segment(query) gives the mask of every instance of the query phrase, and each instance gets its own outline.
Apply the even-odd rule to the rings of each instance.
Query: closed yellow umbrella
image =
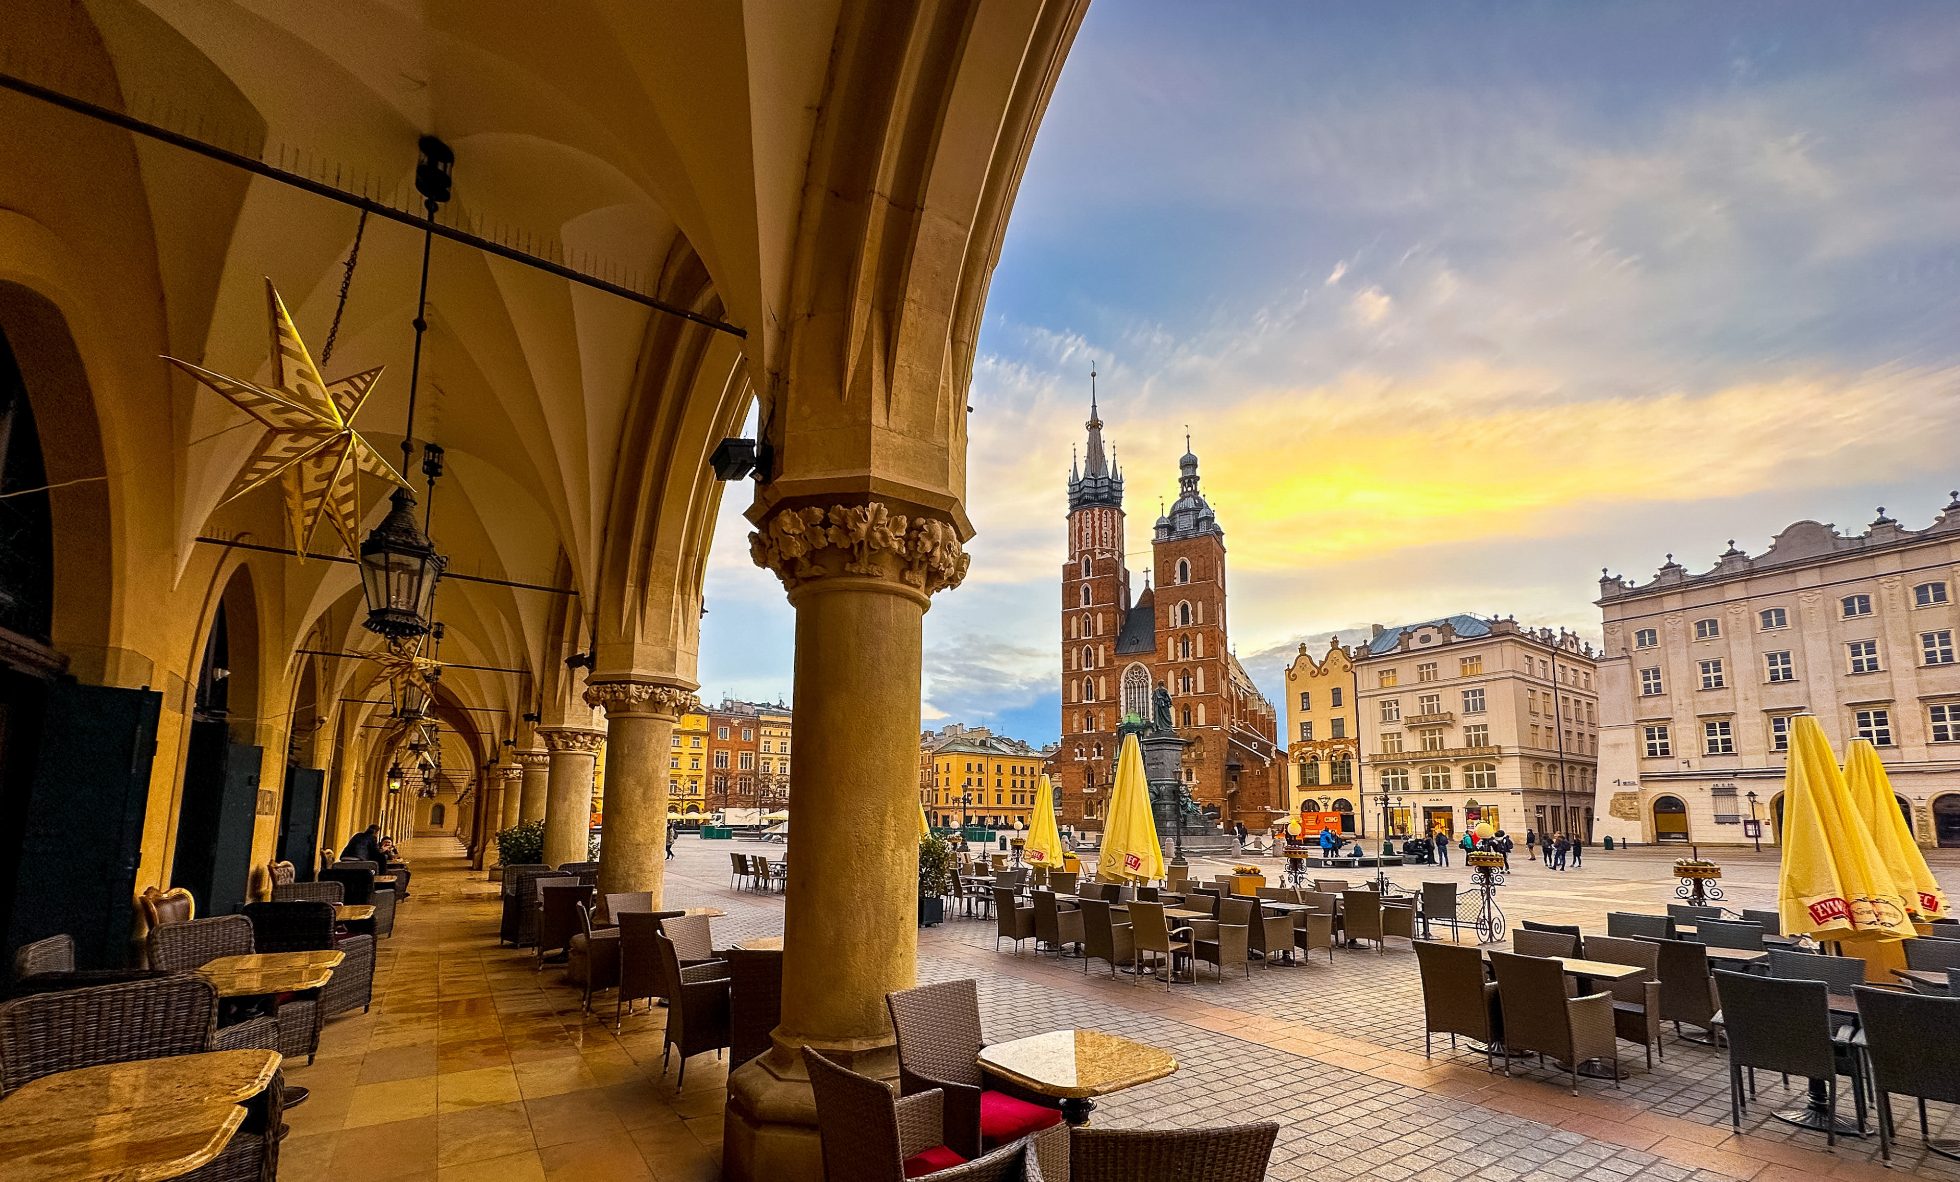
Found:
[[[1055,868],[1063,865],[1064,848],[1055,818],[1053,788],[1050,778],[1044,774],[1039,779],[1034,804],[1032,823],[1025,840],[1024,860],[1033,865]]]
[[[1779,879],[1779,906],[1785,934],[1808,934],[1825,941],[1858,938],[1900,938],[1913,934],[1901,899],[1892,885],[1863,817],[1852,805],[1827,739],[1814,715],[1799,715],[1791,724],[1783,813],[1783,853]]]
[[[1947,914],[1947,900],[1915,841],[1900,809],[1880,757],[1871,743],[1859,738],[1849,745],[1844,768],[1846,786],[1853,806],[1867,822],[1884,867],[1911,917],[1920,922],[1930,922]]]
[[[922,802],[920,801],[918,811],[920,838],[924,839],[932,836],[932,831]]]
[[[1103,882],[1156,881],[1165,875],[1164,861],[1150,805],[1149,790],[1139,745],[1134,734],[1124,736],[1112,787],[1096,878]]]

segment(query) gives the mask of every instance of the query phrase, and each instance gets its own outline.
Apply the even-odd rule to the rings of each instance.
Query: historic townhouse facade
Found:
[[[1606,653],[1600,664],[1604,724],[1600,809],[1618,835],[1639,841],[1743,843],[1755,819],[1765,843],[1780,840],[1781,793],[1789,719],[1802,712],[1815,713],[1839,754],[1854,737],[1875,743],[1920,844],[1960,846],[1960,664],[1955,663],[1955,638],[1960,635],[1960,497],[1926,528],[1911,531],[1883,513],[1860,534],[1848,535],[1812,520],[1786,527],[1759,556],[1731,547],[1706,572],[1690,573],[1672,558],[1644,585],[1608,574],[1599,585]]]
[[[1571,632],[1526,628],[1513,619],[1459,615],[1395,628],[1376,627],[1370,641],[1353,649],[1363,759],[1368,769],[1369,814],[1378,825],[1386,812],[1388,833],[1396,835],[1444,830],[1454,834],[1485,820],[1521,839],[1527,831],[1592,833],[1598,749],[1598,712],[1594,652]]]
[[[920,735],[920,802],[933,826],[952,827],[970,823],[996,829],[1026,828],[1031,822],[1034,800],[1046,753],[1020,740],[995,735],[988,728],[968,728],[954,724]]]
[[[1343,832],[1367,832],[1366,811],[1360,807],[1357,775],[1360,751],[1355,672],[1352,656],[1337,638],[1330,638],[1328,651],[1317,660],[1303,643],[1285,674],[1288,760],[1288,812],[1296,814],[1303,810],[1347,814]]]

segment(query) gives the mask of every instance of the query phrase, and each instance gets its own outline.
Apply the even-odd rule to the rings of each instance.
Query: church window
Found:
[[[1190,583],[1191,579],[1191,568],[1188,559],[1180,559],[1177,564],[1176,573],[1176,582],[1180,584]]]
[[[1151,716],[1151,685],[1149,675],[1140,664],[1132,664],[1124,673],[1122,683],[1123,708],[1126,715],[1145,720]]]
[[[1091,647],[1086,646],[1082,649],[1081,656],[1082,668],[1093,668],[1095,664],[1095,650]]]
[[[1179,659],[1189,660],[1192,656],[1192,645],[1190,636],[1183,636],[1178,639],[1178,655]]]
[[[1100,760],[1103,756],[1103,748],[1101,742],[1096,742],[1093,748],[1093,759]]]
[[[1081,558],[1080,567],[1081,577],[1086,578],[1091,577],[1092,571],[1092,566],[1090,558],[1086,555]]]
[[[1081,604],[1086,607],[1090,605],[1091,601],[1091,592],[1088,586],[1084,585],[1081,590]]]
[[[1189,626],[1193,623],[1192,608],[1190,602],[1180,602],[1176,609],[1176,623],[1181,626]]]
[[[1190,706],[1184,706],[1181,712],[1181,725],[1186,728],[1190,728],[1193,724],[1193,713]]]
[[[1179,678],[1180,693],[1188,695],[1192,692],[1192,675],[1189,669],[1181,671]]]
[[[1087,702],[1096,700],[1095,686],[1093,679],[1085,677],[1082,682],[1081,695],[1081,700]]]

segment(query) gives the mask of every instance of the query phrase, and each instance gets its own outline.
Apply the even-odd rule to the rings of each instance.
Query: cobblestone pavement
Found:
[[[1740,1137],[1730,1134],[1725,1064],[1720,1052],[1671,1039],[1651,1072],[1636,1047],[1621,1044],[1633,1075],[1620,1086],[1584,1079],[1576,1098],[1556,1073],[1519,1061],[1508,1080],[1466,1049],[1424,1060],[1416,960],[1405,943],[1287,966],[1164,987],[1033,951],[995,950],[994,921],[955,916],[920,935],[920,979],[976,978],[990,1040],[1073,1026],[1106,1029],[1173,1050],[1181,1067],[1172,1077],[1103,1100],[1095,1118],[1108,1126],[1197,1126],[1271,1118],[1283,1126],[1269,1176],[1276,1179],[1634,1178],[1783,1180],[1898,1176],[1879,1169],[1876,1140],[1847,1140],[1827,1154],[1821,1137],[1773,1121],[1770,1110],[1802,1102],[1802,1090],[1765,1075]],[[690,1063],[685,1093],[660,1073],[660,1014],[630,1016],[616,1037],[609,1020],[585,1016],[555,967],[538,972],[529,953],[497,946],[494,887],[459,867],[452,846],[417,850],[416,892],[382,951],[375,1012],[330,1023],[318,1065],[291,1072],[316,1098],[295,1113],[281,1176],[359,1182],[364,1178],[706,1178],[716,1171],[725,1070],[706,1055]],[[1557,874],[1522,858],[1501,895],[1509,920],[1536,919],[1602,928],[1606,910],[1655,910],[1672,898],[1671,851],[1593,852],[1582,870]],[[781,854],[781,847],[685,839],[669,867],[669,904],[718,906],[717,944],[781,932],[782,896],[730,888],[727,852]],[[1774,906],[1774,857],[1722,849],[1730,907]],[[1922,1151],[1908,1101],[1899,1102],[1898,1169],[1960,1182],[1960,1167]],[[1468,876],[1460,867],[1395,870],[1399,884]],[[1954,1110],[1934,1105],[1935,1136],[1960,1130]],[[1942,853],[1935,870],[1960,885],[1960,861]],[[1226,870],[1230,861],[1196,866],[1201,875]]]

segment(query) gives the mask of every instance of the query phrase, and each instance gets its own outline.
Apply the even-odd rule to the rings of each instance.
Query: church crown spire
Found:
[[[1070,511],[1095,506],[1120,508],[1122,497],[1122,475],[1112,464],[1113,448],[1106,448],[1102,433],[1103,423],[1100,417],[1096,384],[1099,369],[1092,361],[1091,378],[1091,404],[1089,417],[1086,422],[1087,440],[1079,473],[1073,464],[1068,485]]]
[[[1088,432],[1087,455],[1085,475],[1090,477],[1109,476],[1102,434],[1103,423],[1100,417],[1097,403],[1096,380],[1098,376],[1096,365],[1092,361],[1091,380],[1091,406],[1090,415],[1085,425]]]

